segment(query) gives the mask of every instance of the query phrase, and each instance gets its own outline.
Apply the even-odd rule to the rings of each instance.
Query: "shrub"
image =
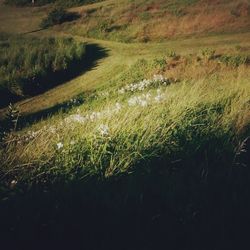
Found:
[[[165,67],[166,69],[167,64],[166,60],[164,57],[159,59],[158,58],[154,59],[153,63],[154,67],[160,71],[164,71]]]
[[[176,52],[172,50],[169,50],[166,52],[166,56],[172,58],[176,58],[177,56]]]
[[[148,12],[143,12],[138,14],[141,20],[146,21],[150,20],[151,16],[152,15]]]
[[[207,59],[205,60],[210,60],[214,58],[215,54],[215,50],[214,50],[210,48],[206,48],[202,50],[201,49],[201,54],[202,58]]]
[[[243,55],[224,55],[219,58],[219,60],[220,62],[226,64],[228,66],[237,67],[241,65],[249,63],[250,59],[249,56]]]
[[[47,17],[42,20],[41,25],[40,23],[41,28],[47,28],[54,25],[60,24],[67,21],[71,21],[79,17],[78,14],[70,12],[68,12],[62,7],[56,7],[50,12],[49,13]]]

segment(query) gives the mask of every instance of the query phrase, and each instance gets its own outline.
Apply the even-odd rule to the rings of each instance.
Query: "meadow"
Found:
[[[182,218],[188,229],[197,219],[198,229],[195,225],[188,238],[200,234],[200,239],[196,241],[192,247],[200,246],[201,242],[207,238],[203,235],[204,231],[198,232],[199,225],[205,230],[209,230],[202,221],[209,210],[203,198],[213,196],[209,199],[209,209],[218,209],[219,212],[209,219],[212,224],[221,223],[226,225],[228,217],[239,211],[230,207],[224,209],[225,204],[231,206],[245,195],[240,194],[241,186],[233,181],[232,171],[237,173],[236,166],[243,167],[248,164],[245,160],[234,158],[241,149],[241,144],[249,134],[249,103],[250,91],[248,82],[250,70],[248,65],[228,66],[216,59],[209,59],[205,56],[182,56],[178,55],[154,60],[139,60],[107,87],[96,91],[86,98],[83,105],[72,105],[67,112],[60,112],[52,117],[28,127],[19,132],[12,132],[4,137],[1,150],[2,174],[2,189],[9,198],[3,203],[3,214],[17,202],[22,209],[20,223],[31,220],[26,216],[36,216],[36,205],[26,208],[22,201],[8,195],[9,192],[24,193],[25,200],[40,196],[36,202],[40,206],[50,207],[51,217],[55,216],[58,206],[70,213],[70,209],[64,203],[73,196],[73,206],[84,207],[84,215],[72,214],[63,222],[71,225],[71,220],[79,220],[86,225],[80,229],[105,241],[106,234],[102,235],[95,227],[102,221],[99,216],[107,219],[112,224],[122,216],[126,216],[128,222],[121,220],[125,232],[136,214],[128,215],[126,209],[139,209],[140,213],[139,217],[143,225],[149,226],[148,216],[152,216],[160,209],[156,223],[160,223],[155,233],[150,230],[151,237],[160,238],[162,227],[168,232],[170,243],[181,247],[182,243],[172,242],[171,238],[184,232],[173,230],[172,226],[179,228],[178,218]],[[149,205],[153,197],[151,192],[156,192],[158,197],[154,206]],[[95,243],[80,240],[81,244],[102,247]],[[234,186],[236,201],[231,196],[230,185]],[[35,232],[25,231],[32,235],[43,229],[35,227]],[[121,238],[114,233],[118,238],[109,246],[113,247]],[[202,217],[191,218],[198,210]],[[161,225],[160,220],[168,224],[171,217],[171,226]],[[222,199],[224,203],[213,205],[218,199]],[[215,230],[211,237],[215,240],[216,234],[221,232]],[[229,241],[223,241],[221,246],[228,246]],[[158,241],[153,243],[162,244],[162,237]],[[104,211],[95,210],[95,205]],[[70,101],[77,104],[77,98]],[[219,218],[224,212],[226,217]],[[46,189],[49,194],[42,194]],[[52,222],[53,228],[58,226]],[[12,227],[17,228],[13,221]],[[242,204],[248,204],[246,199]],[[207,249],[213,245],[207,244]],[[98,220],[94,219],[98,213]],[[88,202],[90,207],[85,207]],[[45,219],[45,224],[50,222]]]
[[[250,219],[249,184],[250,89],[250,43],[247,17],[243,15],[231,19],[223,34],[220,23],[211,29],[214,35],[201,25],[198,30],[178,28],[177,33],[185,31],[181,36],[171,35],[172,39],[162,40],[166,34],[148,33],[149,39],[141,39],[140,32],[132,33],[136,27],[141,29],[144,23],[147,28],[155,21],[161,23],[162,16],[149,18],[147,13],[161,6],[171,20],[186,20],[193,27],[190,18],[201,6],[201,1],[118,1],[109,0],[68,9],[79,14],[79,19],[56,25],[48,29],[34,32],[33,36],[18,37],[18,45],[11,51],[3,49],[9,59],[20,51],[21,38],[35,42],[28,51],[44,55],[44,50],[50,40],[55,42],[51,59],[54,63],[57,55],[75,60],[81,51],[84,63],[73,77],[65,77],[73,70],[69,67],[60,85],[56,85],[53,77],[43,83],[50,85],[46,91],[24,99],[0,111],[2,129],[0,147],[0,234],[2,245],[7,245],[10,249],[26,247],[33,249],[71,248],[78,249],[191,249],[244,249],[248,242],[248,227]],[[131,10],[137,11],[140,19],[133,19],[122,34],[108,26],[99,33],[87,33],[94,23],[105,26],[104,19],[123,17]],[[241,1],[218,1],[215,20],[222,12],[226,17]],[[204,13],[212,13],[216,7],[205,1]],[[49,7],[36,7],[42,21]],[[29,27],[26,19],[19,28],[23,27],[26,32],[33,32],[35,27]],[[15,33],[18,28],[10,25],[10,32]],[[23,7],[18,14],[26,13],[28,7]],[[64,70],[63,62],[60,57],[58,66]],[[112,25],[120,25],[118,20],[113,19]],[[29,73],[30,67],[25,67],[23,73]],[[130,41],[128,34],[135,37]],[[110,13],[108,18],[102,13]],[[165,28],[159,32],[169,32]],[[14,68],[14,63],[10,61],[10,66]],[[198,14],[196,21],[201,20]]]
[[[171,157],[178,155],[186,155],[196,154],[195,150],[208,145],[210,139],[219,145],[210,145],[214,151],[209,158],[213,159],[216,154],[220,155],[221,144],[217,140],[227,138],[227,143],[223,149],[231,148],[231,161],[240,139],[246,137],[248,132],[249,104],[249,87],[247,83],[249,76],[249,67],[244,60],[239,66],[236,62],[229,65],[222,60],[209,58],[203,50],[200,55],[186,56],[173,55],[150,61],[142,59],[134,64],[117,79],[102,89],[95,91],[84,100],[84,105],[75,107],[71,104],[77,104],[79,100],[77,98],[69,100],[69,109],[65,114],[57,115],[17,133],[11,133],[9,137],[5,138],[2,163],[10,168],[8,174],[16,161],[17,166],[14,172],[15,178],[24,178],[27,173],[29,180],[40,174],[30,170],[29,166],[33,169],[48,173],[52,167],[54,175],[74,170],[80,168],[84,175],[98,175],[102,178],[129,171],[141,161],[151,161],[151,157],[170,157],[170,161],[175,161]],[[166,76],[161,74],[167,72]],[[148,75],[148,79],[143,78]]]

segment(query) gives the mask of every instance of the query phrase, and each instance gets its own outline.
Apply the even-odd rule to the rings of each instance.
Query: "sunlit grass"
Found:
[[[196,71],[202,70],[202,74],[197,74],[192,78],[192,63],[188,63],[183,69],[180,65],[181,70],[190,72],[185,77],[176,82],[172,80],[166,85],[159,83],[155,86],[148,85],[143,89],[138,89],[137,83],[125,93],[119,90],[125,87],[124,76],[120,76],[116,83],[109,88],[101,89],[91,96],[83,105],[72,110],[66,114],[59,114],[11,136],[6,139],[6,145],[2,152],[3,171],[19,181],[46,176],[66,176],[66,178],[76,178],[92,175],[103,177],[108,177],[123,173],[128,173],[142,163],[149,164],[153,159],[162,158],[166,159],[170,162],[176,160],[177,155],[182,160],[190,157],[203,149],[208,151],[209,157],[208,161],[227,157],[232,160],[237,143],[248,133],[249,125],[249,110],[250,90],[248,82],[249,68],[243,65],[235,68],[229,68],[216,62],[205,62],[196,66]],[[153,62],[140,61],[123,74],[130,75],[138,82],[141,77],[139,73],[142,68],[148,69],[151,74],[157,70],[157,66]],[[175,69],[169,71],[169,75],[182,72]],[[211,71],[217,65],[217,72]],[[130,101],[138,97],[138,101]]]

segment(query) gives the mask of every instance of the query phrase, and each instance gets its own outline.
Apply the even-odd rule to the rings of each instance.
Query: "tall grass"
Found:
[[[0,151],[1,159],[1,204],[2,228],[6,239],[10,239],[14,232],[23,240],[28,240],[36,245],[38,235],[42,232],[44,242],[51,244],[50,232],[57,232],[61,237],[57,246],[66,242],[99,249],[115,248],[123,242],[123,249],[130,249],[132,243],[138,249],[161,249],[162,244],[175,249],[182,249],[188,245],[188,249],[210,249],[215,246],[220,249],[227,248],[232,245],[231,236],[241,238],[245,230],[238,230],[244,221],[249,221],[249,203],[248,198],[249,174],[243,174],[241,165],[234,167],[235,154],[240,143],[249,135],[250,109],[249,67],[245,65],[231,68],[215,60],[184,58],[178,55],[178,59],[169,57],[165,69],[162,65],[162,58],[152,61],[140,60],[107,87],[100,89],[87,98],[81,107],[71,109],[68,113],[60,113],[23,130],[6,135]],[[180,60],[179,65],[174,67],[172,60]],[[157,72],[165,75],[152,77]],[[144,77],[153,81],[142,81]],[[232,217],[236,222],[231,224]]]
[[[121,77],[121,84],[118,80],[113,87],[97,94],[79,110],[72,111],[72,115],[53,118],[41,126],[37,125],[35,130],[30,130],[37,134],[34,138],[10,137],[7,147],[2,151],[3,165],[11,169],[15,166],[14,176],[21,179],[27,174],[28,179],[39,174],[38,170],[43,172],[63,175],[68,172],[80,171],[82,175],[97,175],[101,177],[105,177],[132,171],[140,162],[149,162],[153,159],[159,157],[174,161],[176,156],[183,158],[191,156],[204,149],[209,155],[209,161],[227,156],[229,161],[234,157],[234,149],[239,141],[245,134],[249,125],[249,87],[243,72],[247,72],[247,66],[235,68],[225,79],[223,75],[207,72],[207,78],[201,78],[199,74],[193,79],[182,79],[180,83],[176,82],[173,78],[169,79],[170,86],[163,86],[159,85],[158,90],[151,88],[140,93],[128,92],[121,94],[118,86],[124,83],[124,76],[131,74],[131,79],[141,80],[140,70],[148,68],[152,71],[158,70],[154,62],[141,61]],[[104,125],[105,129],[107,136],[103,136],[101,130]],[[184,67],[193,67],[192,63]],[[91,117],[85,121],[85,117]],[[220,65],[217,61],[213,63]],[[120,108],[116,109],[117,104]]]
[[[85,53],[85,46],[83,43],[79,43],[70,38],[41,38],[17,36],[11,36],[7,38],[3,38],[0,42],[0,71],[1,105],[5,105],[19,98],[41,92],[42,90],[53,87],[56,83],[60,73],[69,71],[72,66],[82,61]]]

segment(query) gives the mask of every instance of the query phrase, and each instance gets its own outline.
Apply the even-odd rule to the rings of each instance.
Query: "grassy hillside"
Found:
[[[23,131],[6,138],[6,144],[2,153],[3,157],[1,161],[9,170],[16,164],[15,178],[23,178],[27,163],[35,172],[29,170],[24,175],[40,175],[36,170],[53,169],[53,174],[75,171],[80,168],[84,175],[97,174],[104,177],[129,171],[141,161],[150,162],[156,157],[166,157],[172,162],[177,155],[183,159],[199,152],[202,147],[207,147],[211,142],[211,160],[215,157],[224,157],[220,149],[222,143],[226,143],[221,150],[232,150],[228,161],[233,159],[234,151],[239,139],[243,137],[249,128],[249,103],[250,92],[248,83],[249,73],[249,66],[243,63],[226,65],[222,59],[211,59],[203,52],[203,57],[198,59],[194,56],[178,56],[156,59],[152,61],[140,60],[118,78],[110,82],[110,86],[96,92],[88,97],[83,106],[72,110],[68,113],[56,116]],[[157,76],[163,72],[165,76]],[[212,140],[216,141],[214,146]],[[25,166],[24,170],[20,166]]]
[[[129,250],[174,249],[179,250],[244,249],[248,243],[248,226],[250,222],[249,178],[250,146],[250,56],[249,1],[226,1],[188,0],[148,1],[109,0],[68,9],[79,14],[80,19],[38,31],[42,18],[51,10],[52,6],[19,8],[0,5],[0,14],[4,13],[5,21],[0,16],[0,29],[15,33],[33,32],[34,37],[24,36],[10,43],[1,42],[14,48],[10,50],[3,49],[4,58],[10,69],[15,69],[24,64],[16,59],[31,62],[25,57],[30,54],[41,55],[43,63],[51,36],[57,37],[52,48],[52,61],[62,54],[58,66],[63,67],[65,58],[78,55],[78,45],[86,43],[84,54],[87,64],[80,68],[77,75],[68,79],[68,73],[63,77],[64,83],[38,95],[28,98],[0,111],[0,128],[0,236],[2,245],[8,244],[8,248],[55,249],[120,249]],[[29,63],[30,67],[23,67],[23,73],[28,75],[33,65]],[[30,40],[32,49],[20,41]],[[55,86],[55,81],[52,77],[46,84]],[[16,19],[10,18],[8,13],[16,13]],[[24,47],[28,54],[20,52],[19,47]],[[42,65],[36,57],[35,64]],[[74,40],[64,38],[71,35]],[[1,80],[7,75],[5,70]]]
[[[77,221],[82,225],[78,231],[73,223],[73,232],[94,235],[104,243],[92,242],[91,238],[78,236],[75,242],[67,228],[59,232],[60,237],[70,236],[59,243],[72,241],[83,246],[93,246],[100,249],[106,249],[107,243],[113,250],[122,240],[120,233],[135,235],[135,239],[131,239],[125,243],[125,249],[129,249],[129,243],[134,242],[142,247],[148,244],[163,244],[167,236],[170,246],[182,248],[184,244],[191,244],[192,249],[199,249],[204,241],[208,240],[206,230],[208,230],[210,241],[204,249],[210,249],[221,232],[215,225],[225,225],[229,223],[228,218],[242,212],[235,204],[249,208],[247,194],[241,193],[241,185],[248,185],[242,174],[232,165],[241,168],[248,163],[243,159],[235,157],[243,140],[249,135],[249,102],[250,98],[249,79],[250,70],[248,64],[228,65],[211,53],[203,51],[198,55],[184,56],[171,53],[164,57],[153,60],[139,60],[107,86],[88,96],[83,105],[71,108],[48,119],[37,123],[19,132],[15,132],[5,135],[1,150],[1,188],[3,196],[1,213],[5,235],[14,230],[23,239],[28,240],[31,235],[35,242],[40,231],[46,239],[49,235],[48,227],[53,232],[66,224],[70,229],[73,221]],[[119,232],[111,230],[116,240],[109,241],[104,229],[116,224],[119,220]],[[225,247],[231,245],[228,241],[230,231],[225,230],[226,238],[215,246]],[[184,241],[177,242],[170,240],[183,234],[189,237]],[[158,213],[156,228],[152,228],[151,219]],[[49,209],[49,217],[39,212]],[[240,185],[234,181],[235,172],[238,176]],[[232,184],[236,198],[232,199],[231,186]],[[21,209],[13,216],[16,205]],[[241,225],[242,220],[238,217],[236,225]],[[244,220],[248,220],[248,213],[244,212]],[[12,218],[6,221],[7,214],[12,214]],[[138,220],[139,225],[135,228],[133,223]],[[199,234],[199,240],[190,241]],[[26,229],[22,232],[18,231],[20,226]],[[141,243],[140,236],[148,243]],[[33,231],[28,227],[26,223],[32,225]],[[169,233],[164,237],[161,231]],[[20,192],[24,198],[18,199]],[[193,217],[195,213],[199,213],[198,217]],[[33,205],[26,207],[32,201]],[[15,223],[18,217],[19,224]]]
[[[163,1],[159,0],[149,1],[142,0],[136,1],[128,1],[120,0],[118,1],[111,1],[104,5],[99,7],[92,6],[75,8],[74,11],[78,11],[83,17],[78,22],[68,28],[74,34],[102,39],[106,39],[124,42],[141,41],[139,42],[158,41],[164,41],[169,38],[214,33],[237,32],[247,30],[249,31],[250,23],[250,2],[238,0],[236,1],[218,1],[196,0],[183,0],[179,1],[173,0]]]
[[[8,105],[11,102],[13,102],[26,96],[31,96],[50,88],[62,81],[60,78],[65,77],[65,73],[70,74],[73,66],[75,69],[79,63],[82,63],[85,52],[85,45],[82,43],[78,43],[70,38],[46,38],[40,39],[32,37],[10,36],[3,34],[0,38],[0,94],[2,97],[0,102],[0,106]]]

